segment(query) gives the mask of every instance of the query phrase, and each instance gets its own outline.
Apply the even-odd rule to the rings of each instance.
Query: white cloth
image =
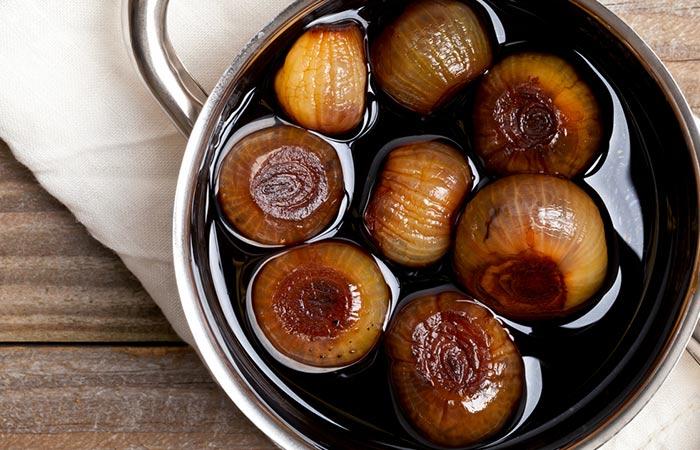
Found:
[[[99,241],[116,251],[128,267],[140,280],[183,339],[192,342],[178,299],[171,261],[171,215],[176,179],[185,142],[147,90],[132,65],[122,39],[120,1],[70,0],[5,0],[0,3],[0,137],[9,145],[17,159],[30,168],[44,187],[67,206]],[[290,0],[172,0],[169,14],[169,28],[174,46],[186,66],[205,89],[210,91],[220,75],[247,41],[288,4]],[[698,367],[688,356],[653,402],[609,448],[638,448],[651,442],[678,448],[700,448],[700,384]],[[664,423],[659,417],[672,420],[664,429],[675,441],[647,439]],[[647,418],[649,410],[657,421]]]
[[[172,209],[175,185],[185,141],[148,91],[133,66],[123,41],[121,23],[121,1],[67,0],[7,0],[0,3],[0,135],[20,162],[32,169],[40,183],[53,195],[63,202],[99,241],[115,251],[142,283],[182,338],[192,343],[178,298],[172,266],[171,233]],[[288,4],[290,0],[252,0],[218,1],[173,0],[169,12],[169,26],[173,43],[182,59],[205,89],[209,91],[246,42]]]

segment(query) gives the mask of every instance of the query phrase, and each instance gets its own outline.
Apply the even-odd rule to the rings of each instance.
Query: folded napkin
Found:
[[[161,308],[177,333],[191,345],[192,341],[178,298],[172,264],[172,209],[177,175],[186,142],[147,89],[135,69],[123,41],[121,22],[122,1],[66,0],[10,0],[0,2],[0,17],[4,18],[0,32],[0,136],[10,147],[17,159],[32,170],[43,187],[67,206],[95,238],[117,253]],[[244,44],[288,4],[290,0],[255,0],[217,1],[174,0],[169,9],[169,26],[174,47],[201,85],[209,92]]]
[[[185,142],[148,91],[134,68],[121,37],[121,1],[67,0],[5,0],[0,3],[0,103],[0,135],[20,162],[29,167],[42,185],[69,208],[95,238],[116,252],[141,282],[185,341],[193,343],[178,299],[173,273],[171,249],[172,204],[178,171]],[[173,0],[169,12],[169,31],[179,56],[204,88],[209,91],[243,45],[288,4],[290,0],[212,0],[205,2],[190,0]],[[654,400],[609,448],[640,448],[662,435],[654,432],[664,426],[664,440],[657,443],[675,448],[700,448],[700,368],[688,354]]]

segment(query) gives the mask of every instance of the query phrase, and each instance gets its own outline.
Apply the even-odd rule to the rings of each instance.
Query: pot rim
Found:
[[[290,19],[306,14],[327,0],[297,0],[281,13],[250,41],[221,77],[205,103],[190,135],[178,178],[173,215],[173,255],[178,290],[185,315],[199,354],[214,378],[245,416],[250,420],[277,445],[286,449],[299,449],[314,448],[314,443],[280,418],[246,382],[241,372],[232,364],[222,336],[199,294],[200,290],[194,271],[190,237],[192,220],[191,209],[197,177],[207,151],[208,142],[233,86],[242,73],[246,71],[250,58],[261,47],[275,39]],[[637,415],[663,383],[680,358],[700,317],[700,301],[693,301],[697,286],[700,257],[700,244],[695,250],[692,278],[680,312],[669,338],[655,359],[654,367],[637,388],[606,420],[569,447],[597,448],[610,439]],[[662,90],[673,110],[691,154],[696,191],[700,194],[700,171],[697,154],[700,149],[700,135],[690,107],[670,73],[652,50],[634,31],[612,12],[594,0],[569,0],[606,28],[633,53]]]

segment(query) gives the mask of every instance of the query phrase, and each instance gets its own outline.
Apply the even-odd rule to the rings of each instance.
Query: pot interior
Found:
[[[601,23],[572,2],[494,1],[474,2],[496,31],[493,40],[511,43],[500,50],[504,54],[522,45],[568,54],[591,75],[590,81],[599,95],[609,129],[606,153],[579,182],[599,204],[608,227],[610,269],[606,285],[597,304],[567,322],[531,327],[514,324],[510,328],[525,359],[528,385],[522,409],[507,431],[481,445],[487,448],[535,448],[564,446],[580,440],[618,411],[646,380],[675,329],[689,289],[698,241],[698,202],[693,157],[669,101],[642,62]],[[420,447],[428,444],[406,428],[394,410],[381,351],[358,373],[302,375],[279,364],[266,353],[252,332],[245,310],[246,267],[239,271],[235,255],[240,249],[221,222],[215,198],[217,166],[240,126],[270,114],[270,88],[259,83],[278,68],[291,43],[311,21],[335,12],[368,19],[370,40],[383,23],[374,17],[390,18],[404,4],[397,0],[319,2],[310,13],[296,16],[281,25],[278,37],[255,52],[237,83],[226,87],[226,103],[218,118],[197,182],[192,211],[193,266],[203,304],[232,362],[263,402],[292,427],[322,448],[391,448]],[[355,149],[373,156],[386,142],[409,135],[452,133],[436,124],[417,120],[409,126],[379,94],[378,121],[383,131],[357,141]],[[446,108],[451,117],[466,123],[470,90]],[[467,124],[463,135],[449,135],[472,157]],[[437,274],[432,281],[429,274],[420,280],[422,288],[445,283]],[[363,163],[357,167],[357,180],[362,179]],[[357,198],[364,188],[355,186]]]

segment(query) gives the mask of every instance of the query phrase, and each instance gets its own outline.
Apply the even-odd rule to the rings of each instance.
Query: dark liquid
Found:
[[[564,321],[529,324],[503,320],[513,336],[526,364],[527,393],[510,425],[481,446],[516,445],[515,436],[523,436],[545,423],[566,419],[574,407],[585,405],[589,396],[597,393],[610,362],[637,310],[644,279],[643,255],[649,251],[649,228],[644,226],[656,205],[648,202],[642,207],[639,197],[650,198],[654,180],[637,183],[638,174],[649,172],[647,160],[640,156],[646,153],[634,147],[644,145],[631,114],[612,81],[604,78],[594,55],[562,39],[552,39],[548,26],[516,2],[468,2],[483,15],[485,26],[494,30],[495,63],[511,52],[536,49],[558,54],[574,65],[597,94],[608,133],[601,156],[584,177],[573,180],[596,200],[606,223],[609,254],[609,276],[602,290],[588,304],[587,309]],[[213,219],[208,254],[217,295],[230,332],[250,356],[250,364],[271,380],[295,408],[316,416],[317,426],[333,430],[341,442],[344,434],[383,445],[414,447],[430,446],[404,422],[393,400],[387,376],[387,360],[381,343],[370,356],[355,366],[328,374],[304,374],[283,366],[267,353],[253,333],[246,314],[246,288],[256,267],[280,249],[260,248],[238,239],[219,213],[216,203],[216,186],[211,186],[206,217]],[[327,231],[326,236],[348,239],[379,255],[364,230],[361,213],[385,152],[403,142],[434,136],[447,140],[467,154],[477,177],[473,194],[491,181],[472,151],[469,131],[474,90],[479,81],[474,81],[451,102],[429,117],[422,117],[398,106],[377,88],[370,75],[367,112],[362,126],[346,137],[327,139],[340,153],[351,157],[355,173],[352,200],[339,226]],[[232,107],[220,132],[211,173],[215,180],[219,162],[242,135],[273,122],[288,123],[278,107],[270,84],[296,34],[275,50],[278,58],[267,64],[266,76]],[[425,289],[448,285],[454,281],[449,255],[441,262],[426,269],[412,270],[387,262],[400,287],[400,300]],[[354,19],[366,28],[369,41],[402,9],[402,2],[375,1],[368,7],[319,18],[315,23]],[[293,423],[304,419],[288,415],[285,419]]]

